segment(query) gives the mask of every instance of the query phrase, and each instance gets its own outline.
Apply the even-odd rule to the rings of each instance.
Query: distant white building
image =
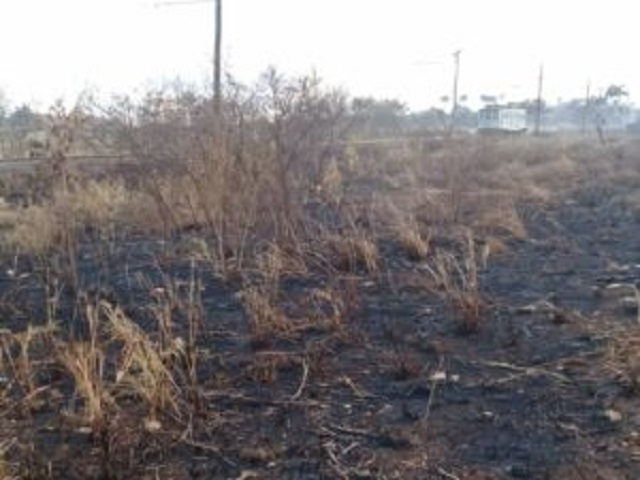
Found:
[[[515,133],[527,131],[527,111],[523,108],[508,107],[497,105],[492,105],[482,108],[478,113],[478,132],[496,132]]]

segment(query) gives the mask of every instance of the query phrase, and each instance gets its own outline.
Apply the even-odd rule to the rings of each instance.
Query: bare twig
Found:
[[[516,374],[503,379],[499,379],[493,382],[495,384],[505,383],[524,376],[541,375],[546,375],[562,382],[571,382],[570,378],[564,375],[552,371],[537,367],[522,367],[504,362],[488,361],[484,361],[479,363],[481,363],[487,366],[492,367],[500,368],[516,372]]]
[[[297,390],[293,396],[291,396],[291,400],[294,401],[299,399],[306,385],[308,379],[309,367],[307,361],[303,357],[302,362],[303,372],[301,382]]]
[[[425,426],[427,425],[435,396],[437,388],[438,383],[442,378],[438,375],[432,375],[431,387],[430,389],[428,401],[422,421]],[[436,371],[440,371],[443,367],[443,359],[440,360],[438,367]]]
[[[215,455],[225,462],[229,466],[235,468],[238,466],[235,462],[223,455],[221,451],[218,447],[204,443],[184,438],[180,440],[185,444],[192,447],[211,453]]]
[[[441,476],[450,480],[460,480],[460,477],[448,472],[441,467],[438,467],[437,470],[438,472]]]

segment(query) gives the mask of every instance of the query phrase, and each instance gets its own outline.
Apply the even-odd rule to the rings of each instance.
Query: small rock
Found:
[[[238,480],[247,480],[255,478],[258,478],[258,473],[252,470],[243,470],[240,475],[240,476],[235,479]]]
[[[614,261],[608,261],[606,267],[607,272],[618,273],[624,273],[629,271],[630,270],[630,266],[626,264],[620,264]]]
[[[147,418],[144,422],[144,427],[146,431],[151,433],[159,431],[162,427],[162,425],[158,420],[154,419]]]
[[[610,422],[615,423],[622,421],[623,417],[621,413],[616,410],[612,409],[608,409],[604,411],[604,415]]]
[[[515,312],[519,314],[527,315],[527,314],[555,312],[558,308],[550,302],[546,300],[540,300],[521,307],[516,308]]]
[[[77,428],[76,431],[79,434],[86,435],[90,435],[93,431],[91,427],[87,426],[81,426]]]
[[[490,421],[494,419],[495,418],[495,414],[493,412],[489,411],[482,411],[480,415],[480,419],[484,421]]]

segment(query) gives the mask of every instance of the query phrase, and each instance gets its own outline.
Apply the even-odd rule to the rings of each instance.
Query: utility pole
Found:
[[[215,12],[215,25],[214,48],[212,63],[213,67],[213,102],[214,114],[218,116],[221,109],[221,84],[222,30],[222,0],[214,0]],[[165,0],[154,3],[155,7],[168,6],[179,6],[200,3],[211,3],[212,0]]]
[[[543,88],[544,68],[542,63],[539,70],[538,84],[537,99],[536,111],[535,128],[535,135],[540,136],[542,113],[542,96]]]
[[[453,53],[454,61],[454,70],[453,87],[452,106],[450,128],[449,135],[453,132],[456,117],[458,109],[458,92],[459,78],[460,60],[460,56],[461,50],[458,50]]]
[[[213,80],[214,112],[216,116],[220,116],[221,106],[221,58],[222,36],[222,0],[215,0],[215,34],[213,68]]]
[[[591,96],[590,92],[591,88],[591,84],[590,79],[587,83],[586,89],[585,102],[583,111],[582,122],[582,134],[585,135],[587,131],[587,126],[588,118],[590,111]]]

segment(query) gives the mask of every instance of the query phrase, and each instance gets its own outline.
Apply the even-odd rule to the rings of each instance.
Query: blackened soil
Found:
[[[13,442],[6,459],[26,478],[134,478],[311,479],[640,479],[640,397],[633,392],[633,375],[611,355],[618,339],[638,335],[636,316],[624,309],[611,284],[633,284],[640,279],[640,216],[610,192],[583,187],[552,206],[522,206],[528,230],[527,238],[508,241],[508,251],[490,258],[478,281],[485,302],[476,333],[461,333],[459,313],[429,289],[424,265],[405,259],[399,248],[388,246],[382,273],[337,279],[318,274],[286,280],[278,298],[282,308],[295,316],[297,302],[311,289],[355,290],[339,325],[277,334],[256,343],[237,295],[242,281],[221,282],[203,262],[176,261],[168,245],[139,239],[98,254],[94,246],[83,246],[80,265],[81,280],[93,296],[117,303],[148,332],[156,328],[154,295],[173,287],[183,299],[193,277],[202,283],[203,322],[200,328],[199,405],[195,415],[160,415],[160,430],[146,431],[143,423],[148,414],[136,399],[120,404],[103,436],[75,427],[64,412],[73,408],[68,386],[53,377],[46,404],[28,414],[13,406],[0,416],[0,425]],[[35,262],[20,258],[16,274],[2,278],[3,327],[19,330],[28,322],[42,323],[47,316],[43,300],[46,271]],[[75,336],[86,336],[80,314],[63,300],[74,293],[62,287],[55,317]],[[186,319],[178,307],[174,319],[177,334],[184,335]]]

